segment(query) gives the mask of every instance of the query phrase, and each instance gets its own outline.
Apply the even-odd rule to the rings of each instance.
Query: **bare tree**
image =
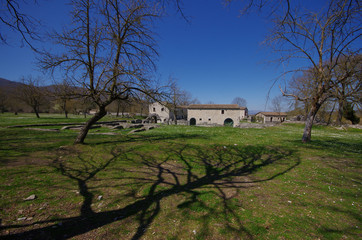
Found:
[[[283,118],[281,116],[283,105],[283,96],[275,96],[272,100],[271,102],[272,106],[274,112],[278,113],[280,121],[281,123],[283,120]]]
[[[277,96],[273,98],[271,102],[272,106],[274,112],[278,112],[278,113],[282,112],[282,105],[283,97],[281,96]]]
[[[351,72],[352,74],[344,81],[335,86],[333,93],[333,96],[338,103],[337,125],[341,125],[344,108],[348,102],[353,105],[357,106],[357,108],[362,106],[361,102],[362,90],[361,77],[362,79],[362,57],[360,54],[356,56],[353,56],[345,62],[345,58],[341,58],[340,62],[336,69],[335,74],[339,75],[345,72]]]
[[[305,59],[307,63],[314,89],[310,96],[306,97],[293,93],[282,90],[284,96],[289,96],[301,101],[310,100],[310,108],[307,117],[304,131],[302,141],[307,142],[311,140],[311,131],[316,114],[324,102],[332,96],[331,92],[342,83],[347,81],[355,73],[350,68],[346,69],[338,74],[336,74],[341,58],[345,59],[344,64],[357,64],[351,60],[358,54],[359,49],[356,45],[356,41],[361,37],[361,10],[358,1],[352,0],[331,0],[329,4],[318,13],[299,8],[290,12],[291,16],[281,17],[275,19],[275,29],[270,40],[276,50],[282,53],[282,63],[291,59]],[[295,72],[306,71],[306,69],[301,68],[290,71]]]
[[[63,80],[63,82],[59,84],[52,85],[52,89],[48,90],[50,91],[50,95],[55,98],[56,103],[59,107],[61,111],[65,114],[65,118],[68,118],[68,114],[70,110],[70,104],[72,99],[77,99],[75,98],[79,97],[75,87],[70,85],[69,81]]]
[[[247,101],[243,98],[239,97],[235,97],[232,101],[231,104],[236,104],[240,106],[241,107],[246,107],[247,105]]]
[[[130,0],[126,1],[112,0],[75,0],[71,2],[74,7],[72,14],[73,21],[69,28],[60,33],[54,33],[53,38],[57,44],[63,47],[65,52],[61,54],[46,53],[40,61],[42,66],[46,69],[53,70],[57,68],[62,68],[70,79],[77,85],[86,89],[84,97],[91,99],[98,108],[98,112],[84,125],[74,143],[83,143],[91,126],[107,114],[106,107],[116,99],[126,100],[140,92],[150,95],[154,94],[153,81],[149,79],[147,73],[154,68],[153,60],[157,53],[155,47],[156,43],[153,36],[152,27],[152,21],[158,16],[157,7],[144,0]]]
[[[172,112],[174,117],[174,121],[177,126],[177,119],[180,114],[178,114],[180,110],[181,112],[182,110],[182,106],[186,106],[190,104],[198,101],[197,99],[193,99],[191,93],[187,92],[187,91],[180,88],[178,84],[177,79],[170,76],[169,79],[168,85],[169,89],[169,94],[167,94],[168,98],[167,96],[168,107]]]
[[[16,95],[18,99],[19,99],[32,108],[32,109],[36,115],[37,118],[40,118],[39,114],[40,106],[44,104],[46,101],[46,95],[44,91],[45,90],[40,89],[41,84],[42,80],[39,78],[34,78],[31,76],[27,76],[29,77],[23,77],[21,81],[22,81],[22,84],[17,87],[16,91]]]
[[[36,0],[31,0],[27,1],[23,0],[4,0],[0,6],[0,26],[3,29],[9,29],[21,35],[21,39],[31,48],[36,51],[36,48],[31,44],[31,40],[40,40],[39,35],[36,30],[37,26],[39,26],[39,21],[32,17],[26,14],[22,10],[22,6],[28,2],[29,4],[33,4],[37,2]],[[4,44],[8,43],[6,35],[2,32],[0,32],[0,41]]]

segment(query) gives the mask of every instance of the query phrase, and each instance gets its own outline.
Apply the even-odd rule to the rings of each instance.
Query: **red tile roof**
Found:
[[[259,114],[263,114],[265,116],[286,116],[288,115],[284,112],[260,112],[255,115]]]
[[[239,107],[239,105],[235,104],[192,104],[187,107],[189,109],[231,109],[244,110],[247,108],[243,107]]]

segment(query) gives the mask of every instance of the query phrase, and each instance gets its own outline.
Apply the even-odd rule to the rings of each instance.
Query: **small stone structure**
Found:
[[[264,123],[275,122],[283,122],[286,120],[287,114],[284,112],[260,112],[255,115],[257,122],[258,120]]]

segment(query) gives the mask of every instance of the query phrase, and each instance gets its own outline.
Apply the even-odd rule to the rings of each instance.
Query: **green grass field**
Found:
[[[0,239],[361,239],[361,191],[362,131],[354,129],[341,130],[331,127],[315,126],[313,130],[311,143],[301,144],[303,125],[288,124],[262,129],[241,129],[226,127],[212,127],[166,126],[135,134],[128,134],[130,130],[91,129],[84,145],[72,145],[77,133],[74,129],[55,132],[37,131],[24,128],[6,128],[13,125],[25,124],[66,122],[71,123],[85,121],[80,117],[72,117],[66,120],[60,115],[46,115],[38,120],[32,115],[22,114],[18,115],[2,114],[0,118]],[[36,200],[24,201],[31,194],[36,194]],[[106,132],[111,132],[118,135],[100,135]]]

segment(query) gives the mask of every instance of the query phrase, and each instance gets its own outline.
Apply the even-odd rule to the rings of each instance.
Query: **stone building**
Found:
[[[187,106],[180,106],[176,108],[175,112],[171,110],[169,105],[165,102],[159,103],[160,102],[156,102],[149,105],[149,114],[148,119],[155,123],[164,123],[172,121],[176,120],[175,119],[175,113],[176,115],[176,119],[179,120],[187,119]]]
[[[177,107],[175,111],[177,120],[185,120],[184,124],[191,125],[219,125],[238,126],[241,120],[248,117],[248,111],[246,107],[240,107],[236,104],[192,104],[188,106],[181,106]],[[149,115],[148,119],[152,122],[159,123],[167,123],[174,122],[175,118],[175,114],[170,109],[167,103],[162,103],[156,102],[149,105]]]
[[[192,104],[187,107],[187,118],[189,125],[219,125],[238,126],[241,120],[247,117],[248,111],[246,107],[240,107],[236,104]]]
[[[149,105],[149,117],[147,118],[150,118],[152,122],[158,123],[162,122],[161,123],[167,122],[169,119],[173,118],[173,114],[170,110],[170,109],[166,107],[166,103],[162,103],[156,102]]]
[[[260,121],[264,123],[277,122],[283,122],[286,120],[287,114],[284,112],[260,112],[255,115],[257,121]]]

